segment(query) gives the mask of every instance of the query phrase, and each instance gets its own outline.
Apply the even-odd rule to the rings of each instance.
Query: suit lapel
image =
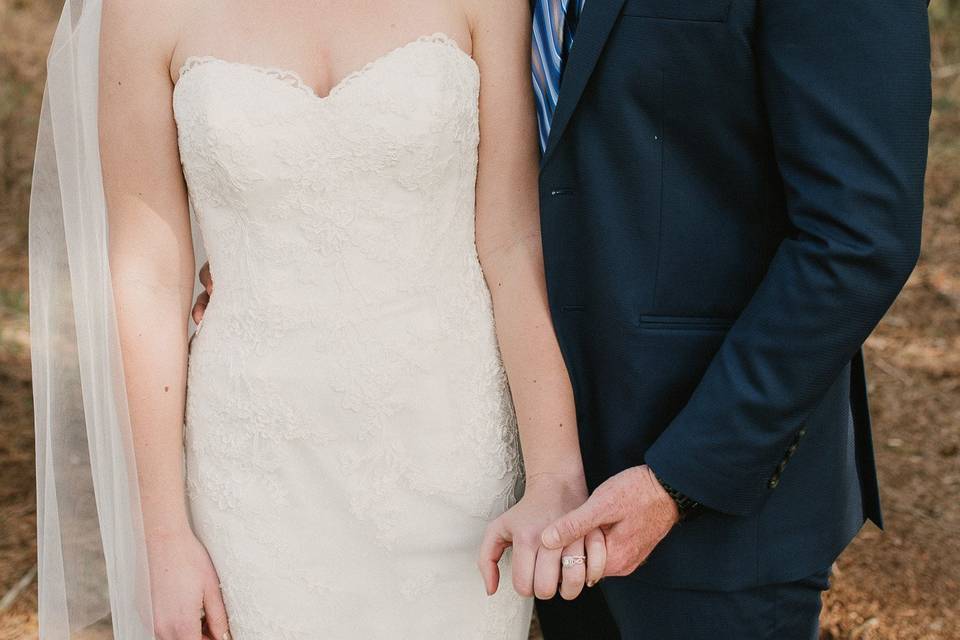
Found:
[[[586,0],[566,66],[546,148],[540,165],[543,166],[554,150],[580,99],[625,0]]]

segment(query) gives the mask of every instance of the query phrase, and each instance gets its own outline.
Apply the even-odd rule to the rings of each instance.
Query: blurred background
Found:
[[[822,638],[834,640],[960,640],[960,225],[960,0],[934,0],[931,7],[932,57],[934,96],[928,171],[923,256],[905,290],[866,345],[877,451],[887,524],[885,533],[868,525],[837,563],[833,587],[826,597]],[[45,58],[63,0],[0,0],[0,640],[36,639],[36,598],[35,491],[29,350],[27,272],[27,213],[34,146],[43,87]]]

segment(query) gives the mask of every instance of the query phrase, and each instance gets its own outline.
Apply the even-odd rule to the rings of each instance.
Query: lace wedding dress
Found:
[[[440,35],[418,39],[381,57],[319,97],[293,73],[200,56],[186,60],[173,94],[181,157],[192,207],[217,287],[190,355],[186,435],[188,495],[194,526],[218,570],[236,640],[377,639],[526,639],[531,605],[506,582],[496,597],[487,598],[475,563],[485,523],[512,504],[520,470],[515,421],[495,337],[491,304],[474,245],[474,195],[477,161],[479,72],[473,60],[448,37]]]

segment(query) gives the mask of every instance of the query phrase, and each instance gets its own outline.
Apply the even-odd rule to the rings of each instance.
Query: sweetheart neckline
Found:
[[[390,58],[418,44],[435,44],[450,48],[462,58],[469,62],[478,73],[479,67],[473,57],[461,48],[454,38],[443,32],[436,32],[418,37],[394,48],[372,59],[361,67],[347,74],[330,88],[327,94],[322,96],[295,70],[279,67],[266,66],[230,60],[211,55],[191,55],[186,57],[179,69],[173,89],[175,93],[185,73],[201,65],[211,63],[219,63],[249,70],[275,79],[304,92],[311,98],[320,103],[329,101],[353,82]]]

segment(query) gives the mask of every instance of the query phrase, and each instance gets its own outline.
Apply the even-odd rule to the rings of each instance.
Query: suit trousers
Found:
[[[572,604],[560,601],[538,602],[538,612],[545,640],[688,640],[818,640],[822,592],[829,588],[830,569],[826,568],[800,580],[735,591],[719,591],[676,589],[645,584],[631,577],[604,579],[599,592],[591,590]]]

